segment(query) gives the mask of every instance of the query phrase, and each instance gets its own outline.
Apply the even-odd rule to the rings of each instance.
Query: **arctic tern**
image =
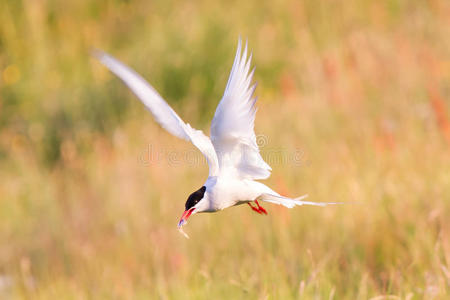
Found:
[[[254,71],[251,67],[252,54],[248,55],[247,41],[242,51],[242,42],[239,38],[236,54],[229,78],[222,98],[215,112],[210,129],[211,137],[206,136],[201,130],[195,129],[183,121],[153,87],[134,71],[113,57],[101,51],[94,51],[95,57],[126,84],[143,103],[162,127],[175,136],[191,142],[206,158],[209,168],[209,175],[204,184],[189,196],[185,204],[185,209],[178,224],[180,231],[187,236],[181,229],[191,215],[202,212],[216,212],[235,205],[247,204],[255,211],[260,214],[267,214],[266,210],[260,205],[259,201],[272,203],[291,208],[297,205],[310,205],[323,206],[336,203],[302,201],[307,195],[295,198],[282,196],[265,185],[255,180],[267,179],[271,173],[271,168],[262,158],[259,151],[254,130],[254,124],[257,99],[254,95],[256,84],[252,82]]]

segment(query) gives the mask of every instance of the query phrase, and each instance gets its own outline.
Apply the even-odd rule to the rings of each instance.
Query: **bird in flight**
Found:
[[[246,204],[250,206],[252,210],[260,214],[267,214],[266,210],[261,206],[259,202],[268,202],[291,208],[297,205],[309,205],[324,206],[335,203],[312,202],[303,200],[307,195],[295,198],[282,196],[257,180],[267,179],[271,173],[271,168],[262,158],[258,147],[254,130],[254,123],[256,112],[256,99],[254,95],[256,84],[252,81],[255,68],[251,69],[252,54],[248,55],[247,42],[242,50],[242,40],[239,38],[236,54],[229,78],[222,98],[215,112],[210,129],[211,137],[206,136],[202,131],[191,127],[189,123],[185,123],[152,86],[133,70],[109,55],[100,51],[94,53],[97,59],[124,82],[144,104],[158,123],[170,133],[177,137],[189,141],[200,150],[205,157],[209,167],[209,175],[204,184],[189,196],[185,204],[185,209],[178,223],[179,230],[187,237],[181,228],[193,214],[204,212],[216,212],[235,205]]]

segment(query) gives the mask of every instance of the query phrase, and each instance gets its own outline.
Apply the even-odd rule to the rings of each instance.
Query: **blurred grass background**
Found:
[[[0,11],[0,298],[5,299],[331,299],[445,299],[450,294],[450,102],[450,2],[445,0],[317,1],[187,1],[1,0]],[[242,206],[214,214],[195,215],[186,228],[192,239],[186,240],[175,229],[187,196],[205,181],[208,167],[190,159],[197,157],[192,145],[176,139],[155,124],[151,116],[122,83],[88,55],[92,47],[105,50],[134,68],[151,82],[182,118],[206,132],[227,80],[239,34],[248,38],[254,57],[259,100],[256,133],[265,135],[262,151],[274,170],[267,184],[285,195],[295,196],[308,193],[311,201],[341,201],[359,203],[329,208],[302,207],[290,210],[267,204],[269,215],[265,218]]]

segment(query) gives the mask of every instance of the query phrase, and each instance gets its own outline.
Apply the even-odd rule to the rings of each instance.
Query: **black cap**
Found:
[[[204,186],[203,185],[200,189],[192,193],[188,198],[185,205],[185,210],[187,210],[191,208],[197,204],[204,196],[205,190],[206,192],[206,187]]]

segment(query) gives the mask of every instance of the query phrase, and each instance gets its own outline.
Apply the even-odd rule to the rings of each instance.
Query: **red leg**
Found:
[[[258,213],[261,214],[263,213],[256,207],[252,206],[250,202],[247,203],[252,209],[253,210]]]
[[[255,203],[257,204],[257,207],[252,206],[250,201],[247,203],[252,209],[253,210],[258,213],[261,214],[266,214],[267,216],[267,211],[261,206],[259,204],[255,199]]]
[[[257,205],[258,206],[258,210],[262,213],[266,214],[266,215],[268,214],[266,210],[261,206],[260,205],[258,201],[256,199],[255,202]]]
[[[247,202],[248,206],[249,206],[255,211],[259,214],[261,214],[261,211],[257,208],[253,206],[250,202]]]

